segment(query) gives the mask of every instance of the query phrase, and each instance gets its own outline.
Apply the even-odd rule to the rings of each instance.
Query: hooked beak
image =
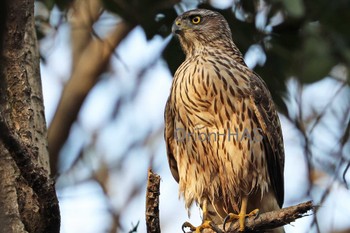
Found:
[[[182,26],[180,20],[175,20],[174,24],[172,26],[172,33],[175,34],[180,34],[182,31]]]

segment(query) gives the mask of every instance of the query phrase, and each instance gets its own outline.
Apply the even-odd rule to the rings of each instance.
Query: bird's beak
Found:
[[[180,20],[178,19],[177,19],[172,26],[172,33],[175,34],[180,34],[182,30],[182,25]]]

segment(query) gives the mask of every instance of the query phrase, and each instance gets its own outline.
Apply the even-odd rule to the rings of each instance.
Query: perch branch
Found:
[[[160,176],[154,173],[149,168],[148,173],[147,191],[146,194],[146,217],[147,233],[159,233],[161,232],[160,228],[159,215],[159,199],[160,191],[159,193],[160,185]]]
[[[261,214],[257,217],[253,216],[246,219],[246,233],[255,233],[264,232],[268,229],[271,229],[281,227],[295,221],[296,220],[305,216],[311,215],[315,207],[311,200],[300,204],[288,207],[282,209]],[[146,217],[147,233],[160,233],[159,212],[159,197],[160,179],[159,175],[153,173],[151,169],[149,169],[148,174],[148,178],[146,198]],[[226,233],[238,233],[239,223],[236,221],[226,226],[227,230]],[[213,226],[216,230],[206,229],[201,233],[212,233],[216,231],[217,233],[221,233],[225,232],[222,225],[217,226]]]
[[[309,211],[314,209],[314,204],[310,201],[303,203],[294,206],[288,207],[278,210],[260,214],[257,218],[253,216],[246,219],[246,232],[255,232],[253,233],[265,232],[265,230],[280,227],[295,221],[296,219],[301,218],[310,214]],[[236,222],[232,222],[231,226],[226,226],[227,230],[226,233],[237,233],[239,228],[239,224],[236,220]],[[207,230],[202,233],[210,233],[215,232],[212,230]],[[222,224],[218,228],[223,231]]]

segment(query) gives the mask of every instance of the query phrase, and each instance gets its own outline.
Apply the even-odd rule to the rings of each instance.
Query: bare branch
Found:
[[[257,217],[252,216],[246,219],[246,232],[253,232],[255,233],[264,232],[268,229],[272,229],[280,227],[295,221],[296,219],[313,214],[308,212],[314,209],[315,207],[311,201],[307,202],[303,203],[293,206],[274,211],[269,212],[261,214]],[[236,220],[236,222],[232,222],[231,226],[227,227],[228,229],[225,233],[238,233],[239,228],[239,224]],[[202,233],[212,233],[215,231],[207,229]],[[218,228],[224,232],[221,224]]]
[[[92,40],[81,53],[80,57],[76,65],[73,69],[72,76],[64,88],[61,99],[52,122],[49,128],[48,135],[51,171],[53,176],[55,176],[57,172],[57,168],[58,154],[62,146],[68,137],[70,129],[75,120],[84,101],[87,95],[97,82],[100,74],[104,71],[115,48],[130,31],[132,30],[133,26],[123,21],[102,40]]]
[[[147,232],[150,233],[159,233],[161,232],[160,228],[159,215],[159,199],[160,191],[159,193],[160,185],[160,176],[154,173],[149,168],[148,173],[148,179],[146,197],[146,218]]]
[[[72,65],[74,68],[81,56],[81,54],[89,43],[92,38],[91,34],[93,25],[99,17],[102,9],[100,0],[77,0],[74,4],[70,20],[72,30],[71,31],[72,56],[73,63]]]

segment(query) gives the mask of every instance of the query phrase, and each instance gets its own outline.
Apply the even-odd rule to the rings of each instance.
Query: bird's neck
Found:
[[[186,53],[186,58],[190,58],[194,56],[211,56],[214,54],[228,56],[232,59],[239,63],[243,65],[246,65],[244,61],[243,57],[241,53],[234,43],[230,41],[230,42],[217,41],[215,42],[209,42],[206,44],[197,44],[194,46],[189,46],[188,48],[184,48],[184,49]]]

